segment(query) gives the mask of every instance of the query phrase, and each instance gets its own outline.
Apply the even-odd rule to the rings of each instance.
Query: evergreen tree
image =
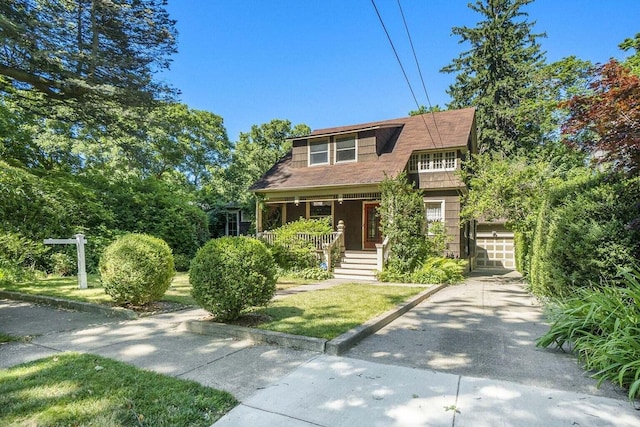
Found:
[[[114,121],[113,107],[146,106],[156,99],[174,95],[174,91],[152,77],[156,72],[168,68],[170,55],[176,52],[176,38],[175,21],[170,19],[165,8],[166,0],[14,0],[0,2],[0,37],[3,47],[0,51],[0,93],[15,97],[28,109],[42,115],[89,120]]]
[[[472,47],[440,71],[457,74],[455,83],[447,90],[452,99],[449,108],[461,108],[475,105],[477,109],[478,141],[480,152],[500,153],[509,156],[523,149],[528,150],[539,143],[542,131],[535,121],[518,113],[524,101],[537,98],[536,86],[531,84],[535,72],[543,65],[544,56],[536,39],[545,35],[531,32],[534,23],[527,20],[527,13],[520,10],[534,0],[478,0],[468,7],[485,17],[474,27],[453,27],[452,32],[461,38],[460,43],[469,43]]]

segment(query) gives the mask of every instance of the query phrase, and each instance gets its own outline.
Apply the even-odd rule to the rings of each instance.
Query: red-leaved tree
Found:
[[[640,172],[640,77],[632,73],[630,69],[613,59],[594,70],[594,79],[590,84],[591,94],[575,96],[560,106],[569,110],[569,117],[562,127],[562,132],[567,138],[567,142],[577,148],[593,154],[595,161],[611,163],[615,169],[630,173]]]

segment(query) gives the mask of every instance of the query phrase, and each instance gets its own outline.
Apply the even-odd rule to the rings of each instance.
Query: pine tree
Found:
[[[176,38],[175,21],[170,19],[165,8],[166,0],[13,0],[0,2],[0,38],[4,47],[0,52],[0,94],[12,96],[30,110],[45,115],[92,118],[106,116],[116,108],[147,105],[160,98],[171,97],[175,91],[153,78],[156,72],[168,67],[170,55],[176,51]]]
[[[531,83],[534,73],[544,64],[544,56],[536,39],[545,35],[532,33],[533,22],[527,20],[528,14],[520,10],[534,0],[477,0],[470,8],[484,16],[484,20],[477,23],[476,27],[454,27],[451,32],[461,38],[460,43],[469,43],[472,47],[440,71],[450,73],[457,73],[455,83],[449,87],[448,94],[453,98],[448,108],[461,108],[475,105],[477,109],[478,143],[480,152],[510,156],[523,149],[528,151],[540,142],[542,131],[534,120],[518,113],[523,102],[536,98],[536,86]]]

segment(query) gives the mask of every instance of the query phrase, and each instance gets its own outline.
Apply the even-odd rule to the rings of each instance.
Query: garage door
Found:
[[[498,267],[510,269],[515,269],[514,242],[513,233],[507,232],[499,233],[477,233],[476,264],[478,268],[493,268]]]

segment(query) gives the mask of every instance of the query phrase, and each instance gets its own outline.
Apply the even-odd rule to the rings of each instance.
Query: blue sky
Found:
[[[305,123],[313,129],[374,121],[406,116],[416,105],[370,0],[169,0],[168,10],[172,18],[177,20],[179,54],[173,56],[172,69],[160,76],[182,92],[180,100],[192,108],[209,111],[222,117],[230,139],[236,141],[240,132],[248,132],[253,124],[261,124],[276,118],[289,120],[294,124]],[[571,55],[594,62],[606,62],[610,57],[625,58],[617,44],[640,31],[640,0],[537,0],[524,8],[530,21],[536,21],[535,32],[546,32],[547,38],[539,39],[549,63]],[[446,92],[455,75],[440,73],[440,69],[468,48],[450,33],[453,26],[474,26],[482,17],[467,7],[468,0],[400,0],[411,35],[431,103],[444,107],[450,101]],[[420,104],[427,104],[396,0],[376,0],[376,4],[393,41]]]

